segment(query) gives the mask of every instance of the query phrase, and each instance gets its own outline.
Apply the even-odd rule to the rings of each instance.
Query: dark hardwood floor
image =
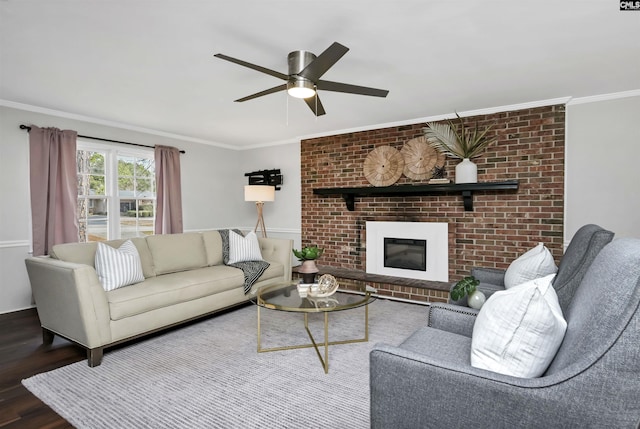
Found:
[[[36,310],[30,309],[0,315],[0,428],[40,429],[45,428],[73,428],[70,424],[33,395],[21,384],[21,380],[33,375],[86,359],[86,353],[83,349],[56,336],[52,345],[43,346],[41,330]]]

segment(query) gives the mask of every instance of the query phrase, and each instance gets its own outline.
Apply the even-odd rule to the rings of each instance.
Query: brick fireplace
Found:
[[[460,193],[420,196],[375,196],[358,198],[354,211],[349,211],[340,196],[313,195],[313,189],[370,186],[363,174],[363,161],[375,147],[387,145],[400,149],[408,140],[422,135],[423,123],[309,139],[301,141],[302,229],[302,245],[317,245],[325,249],[319,265],[345,269],[366,270],[365,225],[367,221],[417,222],[446,222],[449,226],[449,281],[455,281],[467,275],[473,266],[506,268],[512,260],[539,242],[544,242],[558,261],[562,254],[564,199],[564,149],[565,115],[564,105],[553,105],[464,118],[471,126],[477,121],[481,127],[496,122],[493,131],[499,138],[476,160],[479,182],[518,180],[519,189],[511,191],[475,191],[473,197],[473,211],[465,211]],[[423,301],[441,301],[446,299],[446,292],[390,283],[371,284],[382,294]],[[445,166],[449,178],[453,181],[454,169],[458,160],[447,158]],[[403,175],[396,184],[422,184]],[[340,280],[341,285],[351,281]]]

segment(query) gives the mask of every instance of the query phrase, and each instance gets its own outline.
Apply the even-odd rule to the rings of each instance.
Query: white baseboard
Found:
[[[31,305],[26,307],[13,309],[8,310],[0,311],[0,315],[5,314],[31,309],[36,308],[36,306],[35,305]]]

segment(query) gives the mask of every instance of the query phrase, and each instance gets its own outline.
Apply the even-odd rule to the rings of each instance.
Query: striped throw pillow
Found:
[[[240,262],[253,261],[261,261],[263,260],[260,249],[258,240],[255,232],[251,231],[244,237],[238,234],[233,231],[229,231],[229,259],[228,264],[232,264]]]
[[[139,254],[136,247],[131,240],[127,240],[117,249],[103,243],[98,243],[95,259],[95,267],[100,282],[106,291],[110,291],[125,286],[144,281],[144,277]]]

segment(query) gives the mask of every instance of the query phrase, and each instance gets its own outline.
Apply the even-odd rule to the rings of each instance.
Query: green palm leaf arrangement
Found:
[[[497,136],[487,137],[487,133],[493,128],[494,123],[482,131],[479,130],[477,121],[474,128],[466,128],[463,119],[456,113],[459,124],[457,128],[451,119],[446,121],[449,123],[443,123],[429,122],[423,130],[425,136],[430,145],[439,151],[451,157],[463,159],[476,157],[492,143],[497,139]]]

